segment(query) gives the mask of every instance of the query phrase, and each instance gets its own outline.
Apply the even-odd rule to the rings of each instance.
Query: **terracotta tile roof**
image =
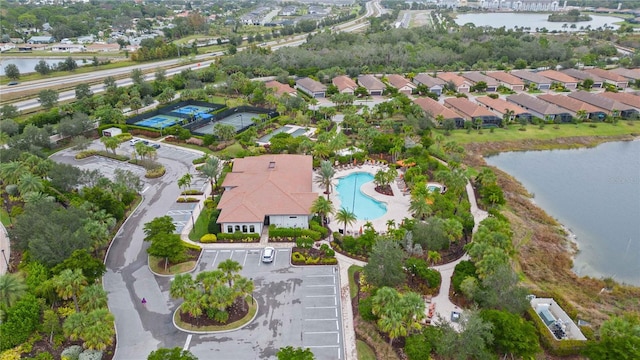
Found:
[[[398,89],[403,87],[408,86],[411,88],[415,88],[416,87],[411,81],[400,75],[394,74],[390,74],[386,76],[389,83],[389,84]]]
[[[436,77],[432,77],[431,75],[424,73],[420,73],[413,77],[414,78],[413,82],[417,84],[423,84],[428,87],[431,87],[439,85],[440,86],[444,86],[446,82],[441,79]]]
[[[444,119],[463,119],[460,115],[436,101],[427,97],[422,98],[418,98],[413,100],[413,102],[422,108],[426,112],[432,115],[434,119],[438,116],[442,115]]]
[[[640,69],[639,69],[616,68],[609,71],[612,72],[631,80],[640,80]]]
[[[554,81],[566,84],[567,83],[577,83],[581,81],[567,74],[558,71],[552,70],[546,70],[536,73],[539,75],[541,75]]]
[[[296,80],[296,85],[308,90],[312,92],[322,92],[327,90],[326,86],[319,82],[310,78],[306,77]]]
[[[446,82],[452,82],[458,87],[464,84],[472,85],[471,83],[464,78],[463,77],[451,72],[442,72],[437,74],[437,77],[441,79]]]
[[[589,113],[601,112],[601,109],[590,104],[564,95],[555,94],[543,94],[538,96],[538,98],[550,103],[566,109],[576,113],[581,110],[583,110]]]
[[[612,99],[604,96],[600,96],[600,94],[595,94],[583,91],[578,91],[568,95],[569,97],[583,101],[588,103],[599,108],[612,112],[617,110],[622,111],[631,109],[631,107],[622,103]]]
[[[617,82],[626,82],[629,80],[623,76],[620,75],[603,69],[595,68],[584,70],[588,73],[596,75],[604,79]]]
[[[368,90],[385,90],[386,86],[377,78],[373,75],[359,75],[358,78],[358,84],[359,84],[364,87]]]
[[[526,81],[528,81],[537,84],[550,84],[552,83],[551,79],[550,79],[538,74],[531,71],[523,70],[516,70],[511,72],[511,74]]]
[[[336,77],[332,79],[332,83],[337,87],[339,91],[344,91],[342,90],[348,89],[355,90],[358,86],[355,81],[354,81],[350,78],[348,76],[342,75]]]
[[[279,81],[273,80],[265,83],[265,86],[268,88],[274,89],[275,93],[280,96],[284,94],[289,94],[296,95],[297,91],[287,84],[280,83]]]
[[[524,94],[515,94],[507,96],[507,100],[515,103],[525,108],[526,109],[530,109],[540,114],[545,115],[556,115],[560,114],[567,113],[567,111],[555,105],[539,99],[535,97]]]
[[[465,116],[469,118],[484,116],[496,116],[496,114],[486,108],[473,103],[467,99],[463,98],[448,98],[444,100],[445,106],[451,107],[456,111]]]
[[[594,74],[589,73],[581,70],[573,69],[566,69],[561,72],[566,74],[582,81],[588,78],[594,81],[595,82],[603,82],[602,78]]]
[[[491,98],[487,96],[477,97],[476,101],[504,115],[508,109],[514,112],[514,115],[527,114],[529,113],[523,108],[500,98],[496,99]]]
[[[600,95],[627,105],[635,107],[636,109],[640,109],[640,95],[635,95],[631,93],[626,93],[620,92],[616,93],[610,92],[603,92]]]
[[[217,223],[250,222],[262,222],[267,215],[308,215],[313,201],[318,197],[317,193],[312,192],[312,156],[298,155],[284,154],[286,155],[267,155],[243,158],[234,160],[232,172],[228,173],[222,185],[226,188],[218,205],[221,212]]]
[[[495,79],[501,82],[512,85],[524,85],[524,82],[519,78],[508,73],[500,71],[495,71],[497,72],[488,72],[486,75]]]
[[[474,84],[479,83],[477,82],[483,81],[489,86],[496,86],[498,85],[498,81],[494,78],[488,76],[479,72],[468,72],[460,74],[462,77],[470,81]]]

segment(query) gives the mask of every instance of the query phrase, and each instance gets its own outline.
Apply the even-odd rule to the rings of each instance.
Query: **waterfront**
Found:
[[[2,57],[0,60],[0,76],[4,76],[5,72],[4,70],[7,65],[12,64],[16,65],[21,74],[34,73],[35,71],[35,67],[39,62],[40,60],[44,60],[51,66],[56,65],[61,62],[65,61],[66,57],[40,57],[36,58],[18,57]],[[74,59],[79,66],[81,66],[92,63],[92,57],[86,58],[80,58],[74,57]]]
[[[458,25],[463,25],[469,23],[473,23],[476,27],[487,26],[497,28],[504,27],[508,29],[512,29],[516,27],[527,27],[534,31],[538,28],[539,29],[545,28],[550,31],[556,30],[559,31],[579,31],[582,27],[586,28],[588,25],[592,29],[607,26],[617,29],[618,27],[615,23],[624,21],[622,19],[610,16],[590,15],[593,20],[573,23],[563,22],[551,22],[547,21],[549,13],[513,13],[475,13],[457,14],[455,21]],[[571,24],[575,24],[575,28],[571,28]],[[564,24],[568,25],[563,28]]]
[[[486,163],[497,167],[513,176],[523,184],[529,192],[535,195],[532,201],[571,230],[580,249],[574,260],[574,270],[577,274],[595,277],[612,277],[617,281],[640,286],[640,220],[640,155],[640,141],[607,143],[591,149],[514,152],[488,157]]]

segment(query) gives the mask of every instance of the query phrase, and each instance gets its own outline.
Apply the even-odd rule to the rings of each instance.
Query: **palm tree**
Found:
[[[28,192],[22,196],[23,199],[25,203],[37,203],[41,201],[50,202],[54,202],[55,198],[54,197],[41,192]]]
[[[97,350],[104,350],[113,343],[115,332],[114,322],[115,318],[106,307],[90,311],[86,316],[85,326],[82,330],[82,338],[84,341],[83,346],[88,349]]]
[[[58,275],[53,278],[54,285],[59,296],[65,300],[72,298],[74,303],[76,312],[80,312],[78,301],[78,295],[87,283],[81,269],[77,269],[73,270],[69,269],[65,269]]]
[[[322,218],[323,224],[326,224],[326,220],[328,215],[333,214],[335,211],[333,204],[330,200],[326,199],[323,197],[319,196],[312,204],[310,211],[317,214]]]
[[[422,327],[421,322],[425,317],[425,303],[421,296],[414,292],[408,292],[402,296],[398,303],[398,307],[403,318],[403,321],[408,331],[411,330],[419,331]]]
[[[395,220],[391,219],[390,219],[386,221],[387,228],[387,232],[391,232],[395,227],[396,225]]]
[[[211,185],[212,191],[212,201],[215,192],[217,191],[217,184],[220,176],[222,172],[222,165],[220,159],[216,157],[208,157],[205,163],[200,169],[204,175],[208,177]]]
[[[204,297],[202,293],[196,290],[191,290],[185,295],[184,300],[181,306],[181,312],[186,312],[192,317],[196,319],[196,324],[199,322],[198,318],[204,313],[203,309]]]
[[[83,311],[92,311],[101,308],[107,308],[107,293],[100,284],[94,284],[85,288],[80,295],[79,300],[80,306]]]
[[[218,269],[223,272],[224,276],[223,279],[227,280],[229,288],[233,286],[233,281],[239,276],[238,273],[242,270],[242,266],[238,262],[231,259],[227,259],[218,264]]]
[[[222,271],[218,270],[214,270],[212,271],[208,271],[200,273],[196,276],[196,281],[202,284],[203,290],[205,293],[209,293],[217,287],[224,282],[223,277],[224,275]]]
[[[422,220],[428,216],[433,212],[431,208],[424,197],[416,197],[411,199],[409,209],[413,215],[417,219]]]
[[[195,286],[193,279],[190,274],[180,274],[176,275],[171,283],[170,289],[170,293],[171,297],[176,298],[186,298],[186,294],[193,290]]]
[[[503,117],[503,125],[506,129],[508,125],[513,119],[513,117],[515,113],[513,110],[508,109],[506,110],[505,111]]]
[[[355,213],[344,208],[342,208],[336,213],[335,217],[337,222],[344,225],[344,232],[346,235],[346,230],[348,225],[354,225],[357,220]]]
[[[184,189],[183,192],[186,191],[187,188],[191,186],[192,180],[192,175],[189,173],[187,173],[182,176],[182,177],[178,179],[177,184],[180,187],[178,188]],[[186,199],[186,195],[185,193],[185,197]]]
[[[40,192],[44,190],[44,185],[41,178],[29,172],[26,172],[21,175],[18,181],[18,190],[22,196],[30,192]]]
[[[390,340],[389,344],[391,347],[395,338],[407,335],[407,329],[400,313],[392,312],[383,317],[378,320],[378,325],[382,331],[388,334]]]
[[[0,301],[2,305],[2,308],[7,309],[13,305],[23,296],[27,293],[27,287],[24,282],[22,278],[16,274],[6,274],[1,276],[0,277]]]
[[[100,140],[104,145],[107,151],[110,149],[113,151],[114,155],[116,154],[116,150],[120,143],[120,141],[115,137],[101,137]]]
[[[427,258],[431,265],[432,266],[436,263],[442,260],[442,257],[440,253],[436,251],[428,251]]]
[[[386,286],[379,289],[373,297],[372,300],[372,313],[380,317],[384,316],[395,311],[396,305],[400,299],[399,293],[394,289]]]
[[[319,172],[316,176],[315,182],[321,186],[325,186],[325,193],[327,196],[327,200],[329,199],[329,195],[331,191],[332,186],[333,178],[335,174],[335,171],[330,161],[326,160],[321,162],[321,166]]]
[[[0,176],[3,180],[3,184],[17,184],[20,177],[24,174],[28,172],[28,168],[22,162],[16,161],[9,162],[0,164]]]
[[[253,293],[254,289],[254,284],[251,280],[244,277],[239,277],[241,278],[237,279],[234,285],[234,288],[237,294],[242,297],[243,300],[249,295]],[[243,301],[243,309],[245,309],[246,301]]]

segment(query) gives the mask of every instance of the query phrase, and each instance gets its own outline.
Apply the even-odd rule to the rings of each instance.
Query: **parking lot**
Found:
[[[255,286],[254,296],[259,305],[258,313],[254,321],[243,328],[232,332],[207,335],[192,335],[184,346],[199,358],[232,359],[265,359],[274,358],[279,348],[287,346],[310,348],[318,360],[344,359],[344,350],[340,309],[339,282],[337,266],[315,266],[295,267],[290,265],[291,249],[277,249],[273,263],[263,263],[261,259],[262,249],[204,250],[196,273],[215,269],[220,262],[230,258],[240,263],[244,267],[240,275],[254,280]]]

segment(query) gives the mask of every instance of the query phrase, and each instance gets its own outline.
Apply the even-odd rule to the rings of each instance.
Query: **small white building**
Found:
[[[118,135],[122,134],[122,130],[120,128],[112,127],[110,128],[109,128],[102,130],[102,136],[109,137],[114,137]]]
[[[566,339],[586,341],[587,340],[579,328],[563,309],[557,304],[553,298],[532,298],[530,304],[551,333],[557,340],[564,340]]]

